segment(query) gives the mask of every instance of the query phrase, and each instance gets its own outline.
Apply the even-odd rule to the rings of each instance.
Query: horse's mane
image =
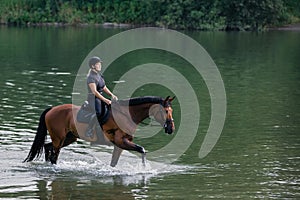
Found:
[[[117,103],[119,103],[121,105],[128,106],[126,105],[132,106],[144,104],[148,103],[161,104],[165,100],[161,97],[153,96],[145,96],[143,97],[139,97],[129,98],[131,99],[118,100]]]

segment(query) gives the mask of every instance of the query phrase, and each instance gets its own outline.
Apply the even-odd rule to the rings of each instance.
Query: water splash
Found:
[[[190,166],[169,164],[160,163],[148,160],[145,166],[143,165],[140,157],[127,151],[123,152],[118,164],[115,168],[109,165],[111,157],[111,152],[97,152],[92,149],[84,149],[85,154],[80,153],[69,150],[62,152],[57,165],[51,165],[50,163],[46,163],[42,161],[35,162],[29,165],[31,169],[38,171],[39,174],[49,176],[58,176],[83,178],[94,179],[106,183],[113,183],[116,181],[124,185],[136,184],[148,182],[152,177],[163,176],[170,174],[186,173],[195,168]]]

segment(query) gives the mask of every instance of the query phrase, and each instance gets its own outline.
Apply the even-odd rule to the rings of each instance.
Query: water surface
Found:
[[[300,46],[300,32],[292,31],[274,31],[262,33],[185,32],[205,48],[217,64],[224,82],[227,98],[227,117],[220,139],[211,153],[203,159],[198,158],[199,149],[207,130],[210,117],[210,97],[204,81],[191,70],[181,67],[189,64],[170,53],[152,50],[136,51],[121,57],[111,65],[122,66],[122,70],[108,70],[105,75],[109,87],[113,88],[118,77],[125,71],[136,65],[148,62],[159,62],[173,67],[186,76],[197,91],[197,96],[201,105],[201,121],[197,136],[188,150],[176,163],[168,164],[150,161],[143,168],[139,155],[127,152],[122,155],[119,165],[115,168],[109,167],[112,147],[92,146],[81,140],[63,149],[57,165],[46,164],[42,158],[31,163],[22,163],[28,152],[32,143],[40,114],[47,107],[71,102],[74,81],[77,71],[85,57],[98,43],[123,30],[115,29],[87,28],[56,28],[52,27],[36,28],[14,28],[0,27],[0,67],[1,71],[0,82],[0,159],[0,198],[15,199],[81,199],[85,198],[106,199],[157,199],[238,198],[247,199],[251,198],[300,199],[300,139],[299,135],[300,113],[300,64],[299,60]],[[167,136],[162,133],[150,138],[137,138],[137,142],[150,150],[158,149],[171,141],[173,136]],[[165,88],[151,85],[143,87],[136,91],[136,95],[157,95],[164,96],[171,92]],[[174,104],[174,119],[179,121],[181,113],[178,102]]]

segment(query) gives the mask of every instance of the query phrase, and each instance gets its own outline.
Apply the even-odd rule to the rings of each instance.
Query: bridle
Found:
[[[169,116],[171,117],[167,117],[166,121],[164,125],[165,131],[165,133],[172,134],[175,129],[174,120],[172,117],[172,113],[171,115],[168,114],[169,112],[170,114],[170,111],[166,111],[168,112],[167,114],[167,116]]]
[[[160,112],[162,119],[166,119],[163,125],[164,129],[165,129],[165,133],[172,134],[175,129],[174,118],[173,120],[172,114],[173,110],[171,106],[171,102],[166,99],[160,107]]]

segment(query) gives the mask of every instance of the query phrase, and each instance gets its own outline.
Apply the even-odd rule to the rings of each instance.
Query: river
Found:
[[[81,140],[63,149],[56,166],[43,161],[43,157],[30,163],[22,163],[29,151],[34,137],[40,114],[47,107],[72,102],[73,89],[78,70],[86,57],[97,45],[114,35],[124,31],[124,29],[105,29],[98,27],[29,27],[19,28],[1,26],[0,31],[0,96],[0,199],[7,199],[210,199],[232,199],[236,198],[247,199],[300,199],[300,59],[300,31],[269,31],[260,33],[244,32],[181,32],[201,44],[212,58],[222,78],[226,93],[226,119],[221,134],[212,150],[203,158],[199,158],[198,154],[208,129],[211,116],[211,95],[205,80],[191,68],[187,67],[190,63],[174,54],[162,50],[148,49],[133,51],[119,57],[104,73],[107,85],[113,89],[119,84],[127,84],[127,80],[118,80],[122,75],[132,67],[146,63],[159,63],[170,66],[185,77],[192,86],[201,110],[200,123],[195,136],[187,149],[175,162],[170,163],[148,159],[146,166],[142,165],[138,154],[131,152],[124,152],[116,168],[109,167],[112,147],[100,146],[91,146],[88,142]],[[177,137],[177,132],[173,135],[166,135],[161,131],[152,137],[137,137],[135,141],[151,152],[161,148]],[[134,96],[149,95],[165,96],[169,94],[173,95],[173,90],[157,84],[139,86],[134,92]],[[180,120],[190,115],[181,111],[186,105],[179,99],[173,106],[176,127],[181,127]]]

